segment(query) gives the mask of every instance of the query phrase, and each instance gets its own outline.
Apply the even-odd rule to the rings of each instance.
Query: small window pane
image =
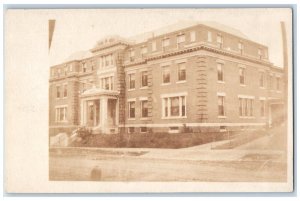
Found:
[[[178,79],[179,81],[183,81],[186,80],[186,68],[185,63],[182,63],[178,64]]]
[[[170,68],[168,67],[164,67],[163,70],[163,83],[170,83]]]

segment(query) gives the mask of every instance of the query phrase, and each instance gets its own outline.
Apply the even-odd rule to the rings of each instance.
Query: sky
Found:
[[[242,9],[152,9],[119,9],[109,10],[105,9],[85,10],[53,10],[49,13],[49,17],[56,20],[56,24],[49,56],[50,66],[64,62],[74,52],[91,49],[95,45],[97,41],[107,36],[116,35],[127,38],[157,29],[181,21],[213,21],[237,29],[247,36],[249,39],[269,47],[269,60],[277,66],[282,67],[283,63],[282,52],[282,43],[280,21],[285,21],[288,39],[288,43],[291,49],[291,26],[291,11],[288,9],[268,9],[264,8],[246,9]]]

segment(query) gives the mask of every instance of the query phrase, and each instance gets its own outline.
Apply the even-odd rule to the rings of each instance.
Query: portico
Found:
[[[93,134],[107,134],[118,133],[118,115],[119,117],[118,110],[118,97],[119,93],[115,91],[110,90],[106,90],[99,88],[93,87],[80,95],[80,118],[81,126],[85,126],[91,129]]]

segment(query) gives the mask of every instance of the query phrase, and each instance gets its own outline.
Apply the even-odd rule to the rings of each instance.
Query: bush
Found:
[[[71,145],[75,146],[96,147],[127,148],[181,148],[199,145],[215,141],[223,140],[228,138],[228,133],[223,133],[217,132],[215,133],[183,133],[179,134],[159,133],[152,133],[142,134],[138,133],[130,134],[126,133],[122,134],[100,135],[102,134],[96,135],[90,135],[87,139],[84,144],[81,142],[75,142]]]

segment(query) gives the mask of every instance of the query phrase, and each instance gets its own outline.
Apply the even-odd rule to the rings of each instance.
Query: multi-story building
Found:
[[[275,66],[269,61],[268,47],[250,40],[237,30],[215,23],[192,23],[187,25],[168,27],[164,30],[155,31],[136,38],[135,41],[115,36],[101,40],[88,52],[81,52],[72,56],[64,63],[51,67],[49,105],[50,134],[55,134],[59,132],[69,132],[80,126],[86,126],[92,129],[94,133],[104,133],[137,132],[141,133],[154,132],[201,132],[265,127],[273,123],[282,111],[284,83],[283,69]]]

